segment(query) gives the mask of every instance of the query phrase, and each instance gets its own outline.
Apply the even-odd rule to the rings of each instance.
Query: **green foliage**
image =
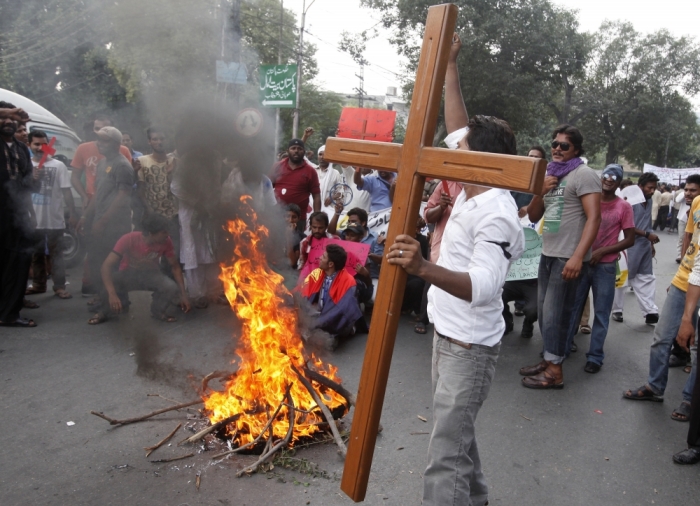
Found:
[[[690,103],[679,92],[695,94],[700,90],[700,48],[685,38],[675,38],[663,30],[643,37],[628,23],[605,23],[594,37],[594,46],[578,105],[582,113],[581,127],[591,153],[605,152],[605,163],[614,163],[621,156],[639,165],[646,161],[660,165],[682,163],[687,149],[697,137],[697,122]]]
[[[583,131],[588,156],[595,157],[600,153],[608,164],[622,156],[638,164],[651,161],[672,166],[692,163],[699,151],[696,118],[686,97],[700,92],[700,55],[697,44],[686,38],[675,38],[664,30],[642,37],[627,23],[605,23],[596,34],[580,33],[575,12],[557,7],[549,0],[455,0],[460,10],[456,28],[462,40],[462,49],[458,60],[463,96],[471,114],[487,114],[505,118],[517,133],[521,154],[532,144],[548,142],[551,129],[558,123],[576,124]],[[428,7],[436,2],[429,0],[362,0],[363,5],[382,12],[384,26],[393,30],[393,42],[400,53],[408,58],[410,72],[416,70]],[[403,89],[409,97],[414,82],[407,82]]]
[[[335,93],[322,90],[312,83],[304,83],[301,89],[301,112],[299,124],[300,135],[306,127],[313,127],[315,132],[306,144],[308,149],[315,151],[326,142],[327,137],[335,135],[342,110],[342,97]],[[285,142],[292,138],[293,109],[281,109],[280,115],[282,126],[281,146],[286,147]]]

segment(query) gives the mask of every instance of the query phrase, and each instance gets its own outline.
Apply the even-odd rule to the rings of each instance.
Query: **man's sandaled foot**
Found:
[[[27,288],[25,291],[25,295],[28,295],[41,294],[46,292],[46,288],[43,289],[39,288],[35,288],[31,287],[33,288]]]
[[[426,325],[422,323],[417,323],[414,327],[414,332],[415,332],[419,334],[426,334],[427,332]]]
[[[560,389],[564,387],[563,377],[557,377],[549,371],[546,370],[534,376],[527,376],[521,379],[523,386],[533,389]]]
[[[691,404],[687,401],[682,401],[678,408],[675,409],[670,416],[673,420],[681,422],[688,422],[690,417],[691,409]]]
[[[534,376],[546,370],[548,366],[548,362],[543,360],[539,363],[533,366],[522,367],[519,372],[521,376]]]
[[[178,320],[174,317],[169,316],[165,314],[161,315],[157,315],[153,314],[151,316],[156,319],[165,322],[169,323],[173,323],[177,321]]]
[[[13,322],[3,323],[5,322],[0,322],[0,326],[11,327],[30,328],[37,327],[37,324],[33,320],[20,317]]]
[[[103,323],[107,321],[108,320],[108,316],[104,314],[98,313],[92,318],[88,319],[88,324],[93,325],[95,325]]]
[[[700,462],[700,450],[693,448],[689,448],[685,450],[680,452],[673,455],[673,462],[680,465],[692,465],[696,464]]]
[[[58,289],[57,291],[56,289],[54,295],[61,299],[71,299],[72,295],[64,289]]]
[[[30,309],[38,309],[40,306],[36,303],[35,302],[25,298],[23,300],[23,308]]]
[[[627,399],[634,400],[646,400],[654,402],[663,402],[663,396],[655,394],[654,392],[649,389],[647,385],[644,385],[635,390],[628,390],[623,393],[623,397]]]

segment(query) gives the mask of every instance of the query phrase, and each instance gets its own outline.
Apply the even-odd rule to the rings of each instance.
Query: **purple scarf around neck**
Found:
[[[561,179],[571,172],[584,163],[582,159],[577,157],[565,162],[550,162],[547,167],[547,176],[554,176]]]

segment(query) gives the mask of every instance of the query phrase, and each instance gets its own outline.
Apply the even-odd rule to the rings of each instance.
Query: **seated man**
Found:
[[[288,227],[285,230],[286,240],[284,252],[288,259],[292,268],[296,269],[297,267],[300,255],[300,243],[305,237],[303,233],[298,230],[298,224],[301,213],[300,207],[295,204],[287,204],[285,218]]]
[[[346,229],[339,233],[340,238],[350,240],[347,236],[347,231],[350,227],[354,226],[362,230],[362,236],[356,241],[370,245],[367,267],[369,271],[371,279],[378,279],[384,252],[384,247],[385,235],[381,235],[378,239],[367,226],[368,220],[368,214],[364,209],[356,207],[351,209],[347,213],[347,220]],[[336,205],[335,213],[329,224],[328,229],[329,233],[336,233],[338,220],[343,209],[342,205]],[[376,282],[369,302],[373,300],[376,293]]]
[[[347,259],[347,253],[342,247],[336,244],[328,244],[320,260],[319,267],[311,272],[304,281],[302,288],[302,294],[312,305],[316,309],[318,318],[314,327],[329,333],[333,341],[332,347],[337,346],[339,339],[354,334],[355,329],[354,324],[362,315],[360,308],[355,295],[356,287],[355,278],[344,269]]]
[[[140,290],[153,292],[151,308],[151,313],[154,318],[173,323],[176,319],[167,313],[170,305],[179,298],[181,308],[185,312],[190,311],[190,304],[185,287],[182,270],[175,257],[173,245],[168,233],[169,221],[160,215],[152,214],[143,220],[143,232],[133,232],[122,235],[102,265],[101,272],[104,288],[101,299],[103,303],[101,310],[87,322],[92,325],[102,323],[115,314],[128,311],[128,292]],[[175,281],[161,272],[158,264],[162,256],[167,260],[172,270]]]
[[[372,262],[369,256],[364,266],[359,262],[353,267],[356,272],[355,278],[357,289],[358,302],[363,303],[367,303],[371,300],[373,293],[373,284],[369,269]],[[345,240],[359,243],[361,243],[366,230],[355,224],[350,224],[344,231]]]
[[[303,270],[308,260],[309,254],[312,248],[314,248],[316,242],[339,237],[328,232],[329,219],[325,212],[321,211],[317,211],[310,215],[309,222],[311,233],[302,240],[299,247],[300,253],[298,265],[299,269]],[[317,266],[313,265],[314,269]]]

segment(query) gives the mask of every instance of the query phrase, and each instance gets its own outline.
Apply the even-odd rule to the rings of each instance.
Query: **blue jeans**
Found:
[[[647,386],[657,395],[663,396],[667,385],[669,367],[668,362],[673,343],[679,330],[685,306],[686,293],[671,284],[655,329],[650,352],[649,375]],[[685,401],[691,401],[696,375],[696,360],[693,360],[692,370],[687,380],[682,394]],[[693,326],[696,327],[697,317],[693,316]],[[695,313],[697,316],[697,307]]]
[[[578,323],[580,315],[574,313],[578,287],[581,279],[588,276],[588,263],[583,263],[580,275],[577,279],[569,281],[562,280],[562,272],[568,259],[551,257],[542,254],[538,274],[538,317],[540,330],[544,341],[544,359],[555,364],[561,364],[566,356],[570,326],[573,320]]]
[[[501,344],[491,347],[473,344],[467,349],[441,338],[435,332],[433,341],[432,376],[434,425],[430,438],[428,453],[429,462],[424,475],[423,506],[482,506],[488,501],[488,489],[482,469],[475,434],[475,424],[478,413],[489,392]]]
[[[591,288],[593,293],[594,319],[591,335],[589,351],[586,355],[588,361],[602,366],[604,357],[603,348],[609,325],[609,320],[615,294],[616,263],[600,263],[589,267],[586,275],[582,274],[578,289],[575,306],[574,315],[580,315]],[[578,329],[579,318],[571,319],[567,347],[567,357],[570,351],[571,345]]]

